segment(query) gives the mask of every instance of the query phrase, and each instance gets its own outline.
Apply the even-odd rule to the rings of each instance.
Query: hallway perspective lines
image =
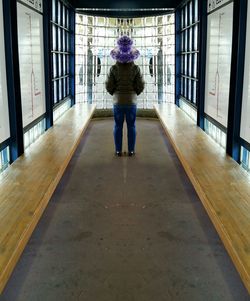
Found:
[[[204,301],[208,300],[229,301],[248,301],[249,296],[241,281],[239,276],[182,167],[161,126],[159,121],[138,119],[137,124],[137,134],[136,155],[132,157],[125,156],[119,157],[114,156],[113,133],[113,120],[93,120],[86,132],[38,225],[33,234],[2,295],[0,301],[73,301],[77,300],[88,301]],[[124,146],[123,151],[127,151],[126,133],[124,133]]]

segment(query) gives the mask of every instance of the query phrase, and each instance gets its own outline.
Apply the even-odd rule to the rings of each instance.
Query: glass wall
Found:
[[[231,64],[232,42],[233,18],[233,2],[230,3],[219,8],[216,5],[214,8],[208,7],[207,48],[206,69],[205,98],[204,110],[205,112],[205,131],[220,145],[225,148],[226,146],[226,139],[228,116],[229,97],[230,87]]]
[[[249,55],[250,51],[250,4],[248,4],[247,23],[247,34],[245,54],[245,63],[244,76],[243,97],[242,103],[241,124],[241,128],[240,135],[242,139],[243,139],[250,144],[250,59]]]
[[[3,144],[10,136],[9,116],[8,99],[7,91],[6,72],[5,54],[4,39],[4,32],[3,15],[3,11],[2,0],[0,0],[0,172],[4,170],[9,164],[10,160],[9,153],[9,148],[7,144]]]
[[[198,46],[198,28],[199,24],[198,9],[198,0],[189,0],[181,9],[180,16],[181,32],[180,36],[181,42],[181,89],[180,93],[181,95],[181,99],[192,105],[196,108],[197,98],[198,70],[198,55],[199,51]]]
[[[7,92],[6,71],[5,55],[4,38],[3,17],[3,15],[2,0],[0,0],[0,144],[6,140],[10,137],[9,119],[8,98]]]
[[[227,126],[228,112],[230,83],[231,63],[232,41],[233,13],[233,3],[229,3],[229,4],[218,9],[208,15],[207,47],[206,76],[205,103],[205,112],[207,115],[226,128]]]
[[[110,52],[116,45],[117,38],[122,35],[128,35],[134,40],[134,46],[140,51],[141,56],[135,63],[139,65],[143,74],[146,84],[144,92],[138,98],[138,107],[143,108],[152,108],[154,103],[161,102],[174,102],[175,70],[175,42],[174,35],[175,31],[174,18],[173,14],[161,16],[129,19],[109,18],[91,16],[76,14],[76,102],[91,102],[96,103],[98,108],[108,108],[112,107],[112,96],[107,93],[104,85],[109,69],[115,62],[110,56]]]
[[[241,142],[244,146],[241,146],[241,164],[246,170],[250,171],[250,117],[249,119],[250,113],[250,59],[249,55],[250,49],[250,6],[248,3],[247,16],[246,41],[245,56],[244,76],[243,93],[242,103],[241,122],[240,134]]]
[[[52,99],[53,99],[55,105],[62,103],[67,100],[70,96],[70,32],[70,15],[69,8],[65,5],[63,1],[57,0],[52,0],[52,49],[51,53],[52,57],[52,79],[53,83],[52,87],[53,91]]]
[[[25,127],[34,121],[39,117],[45,113],[45,90],[44,67],[43,32],[43,17],[41,12],[36,10],[32,7],[28,7],[20,3],[17,4],[18,22],[18,36],[19,58],[21,89],[23,125]]]
[[[19,62],[21,91],[22,111],[22,115],[24,132],[25,149],[45,132],[45,114],[46,110],[45,95],[44,55],[43,30],[43,10],[42,1],[40,0],[35,2],[20,1],[17,5],[18,37]],[[42,124],[38,133],[36,130],[38,124]],[[21,3],[25,2],[25,6]],[[36,132],[36,135],[32,134]]]

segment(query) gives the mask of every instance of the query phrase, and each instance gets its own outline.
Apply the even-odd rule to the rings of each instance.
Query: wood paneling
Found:
[[[199,196],[207,212],[233,261],[246,287],[250,294],[250,175],[230,157],[226,155],[225,150],[218,145],[204,132],[198,127],[194,123],[186,114],[173,104],[165,104],[160,106],[156,104],[155,108],[163,127],[173,146],[183,166]]]
[[[94,112],[95,107],[82,104],[77,104],[67,112],[36,142],[26,150],[26,152],[13,163],[4,173],[0,175],[0,292],[2,291],[33,231],[49,201],[69,162]]]

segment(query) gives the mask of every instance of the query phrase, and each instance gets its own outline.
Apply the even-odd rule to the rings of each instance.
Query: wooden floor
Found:
[[[27,150],[24,155],[14,162],[4,173],[0,175],[0,294],[3,289],[37,223],[46,207],[49,200],[65,170],[89,122],[94,111],[94,106],[78,104],[71,109],[62,117],[58,120],[54,126],[50,129],[31,146]]]
[[[225,154],[225,150],[219,146],[199,128],[195,124],[186,114],[173,104],[155,105],[156,111],[167,134],[176,152],[195,188],[204,206],[223,242],[235,265],[246,287],[250,294],[250,175],[239,166],[235,161]]]

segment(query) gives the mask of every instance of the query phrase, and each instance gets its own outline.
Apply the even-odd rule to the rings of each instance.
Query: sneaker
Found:
[[[134,151],[129,151],[128,153],[128,157],[129,155],[130,157],[135,155]]]
[[[116,151],[115,155],[121,157],[122,156],[122,152],[118,151]]]

